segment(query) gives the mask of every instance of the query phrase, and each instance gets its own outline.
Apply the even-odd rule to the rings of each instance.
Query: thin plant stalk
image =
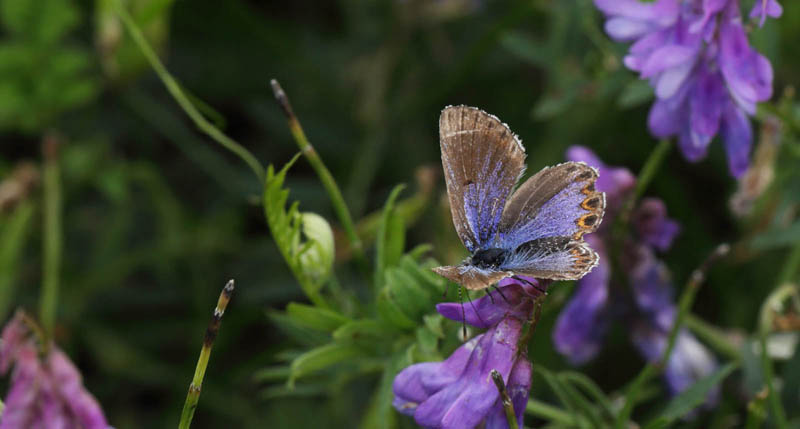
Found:
[[[283,112],[286,117],[291,134],[303,154],[317,174],[329,196],[335,212],[341,223],[350,244],[353,256],[362,269],[369,271],[364,254],[362,242],[357,233],[356,228],[349,210],[345,202],[341,191],[332,175],[323,162],[321,158],[309,141],[300,123],[293,110],[288,97],[276,79],[272,79],[270,83],[275,97]]]
[[[637,177],[636,184],[633,192],[624,203],[614,226],[614,230],[618,231],[626,226],[636,203],[644,193],[654,178],[664,160],[672,147],[670,139],[662,139],[650,153]]]
[[[229,302],[234,288],[234,280],[229,280],[220,295],[215,309],[205,334],[202,346],[192,381],[189,387],[185,403],[181,415],[181,419],[179,423],[179,429],[189,429],[192,419],[198,403],[204,377],[207,367],[214,341],[218,333],[222,317]]]
[[[539,417],[552,423],[556,423],[569,427],[578,426],[579,416],[577,417],[559,408],[543,402],[533,399],[529,399],[526,408],[526,413]]]
[[[114,4],[117,12],[133,40],[167,89],[183,110],[192,120],[199,129],[221,145],[242,159],[258,178],[262,185],[265,177],[265,170],[258,160],[243,146],[226,135],[204,117],[175,79],[168,71],[150,45],[130,15],[123,6],[120,0],[116,0]]]
[[[772,303],[782,303],[786,298],[797,294],[796,286],[790,284],[786,284],[781,286],[771,294],[762,304],[759,322],[759,342],[761,358],[761,367],[765,385],[765,392],[767,401],[776,427],[780,429],[784,429],[788,427],[786,414],[775,386],[774,377],[774,369],[768,353],[767,341],[773,320],[770,316]],[[786,263],[792,263],[791,259]]]
[[[669,333],[667,345],[659,360],[655,362],[648,363],[632,382],[625,395],[625,403],[615,422],[615,428],[620,429],[626,428],[635,404],[640,390],[645,384],[662,371],[668,361],[675,346],[679,332],[691,308],[697,292],[704,281],[707,273],[714,261],[726,255],[730,250],[730,246],[726,244],[718,245],[699,267],[692,272],[680,298],[678,306],[678,312]]]
[[[58,160],[59,140],[53,135],[45,137],[42,148],[44,161],[43,177],[43,279],[40,300],[40,319],[44,332],[48,337],[52,337],[55,324],[62,257],[63,238],[62,233],[62,199],[60,177],[60,169]]]
[[[493,380],[499,393],[502,405],[505,411],[508,425],[509,428],[519,428],[519,427],[511,398],[508,394],[506,387],[501,374],[493,368],[490,373]]]

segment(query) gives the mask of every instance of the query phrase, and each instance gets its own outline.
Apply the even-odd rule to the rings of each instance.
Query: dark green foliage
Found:
[[[270,167],[263,183],[243,163],[196,130],[160,83],[114,13],[116,0],[1,0],[0,11],[0,182],[11,178],[19,163],[41,164],[40,142],[48,133],[59,135],[64,241],[55,337],[79,368],[116,429],[175,427],[209,316],[222,284],[235,277],[237,289],[214,347],[193,427],[404,428],[414,424],[391,407],[393,375],[412,363],[445,359],[461,342],[461,325],[435,313],[436,302],[457,300],[455,288],[429,270],[439,263],[456,263],[464,257],[445,204],[437,137],[437,114],[446,104],[474,104],[502,118],[524,140],[530,173],[563,160],[565,147],[579,143],[593,148],[608,164],[625,166],[638,173],[656,143],[645,128],[652,90],[622,66],[623,48],[608,39],[591,1],[475,2],[471,1],[285,2],[134,0],[122,2],[200,113]],[[712,267],[691,309],[690,329],[717,354],[721,369],[672,399],[657,376],[640,387],[631,419],[645,427],[775,427],[774,404],[763,392],[767,379],[758,336],[785,353],[770,360],[778,398],[791,424],[798,423],[799,350],[777,330],[797,331],[798,295],[778,286],[800,280],[800,107],[793,90],[800,67],[800,7],[786,0],[782,19],[768,22],[753,42],[775,65],[775,97],[760,108],[753,126],[759,131],[774,117],[781,121],[774,152],[763,165],[774,168],[774,179],[749,200],[750,213],[734,215],[729,202],[738,185],[728,176],[722,145],[713,143],[708,160],[690,165],[673,149],[644,194],[661,197],[683,228],[673,250],[663,256],[672,273],[677,293],[711,248],[722,242],[732,243],[732,254]],[[644,365],[623,332],[613,332],[597,361],[576,369],[553,350],[549,332],[572,287],[555,283],[528,352],[536,368],[525,422],[528,427],[608,427],[617,419],[630,383]],[[36,184],[13,205],[0,204],[0,312],[4,322],[17,306],[36,314],[42,275],[42,193]],[[367,272],[357,266],[325,190],[295,145],[267,83],[274,77],[284,86],[311,142],[342,189],[367,250]],[[714,384],[721,387],[721,405],[690,420],[684,418]],[[427,189],[414,175],[423,166],[438,174]]]

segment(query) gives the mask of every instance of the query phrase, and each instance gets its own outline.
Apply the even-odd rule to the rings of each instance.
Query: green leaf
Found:
[[[304,243],[301,238],[301,228],[304,220],[314,222],[309,214],[301,215],[298,210],[298,203],[293,203],[287,211],[286,206],[289,193],[283,186],[288,169],[294,164],[301,154],[297,153],[281,170],[276,173],[272,165],[268,166],[263,197],[263,203],[266,220],[275,242],[290,269],[304,292],[313,303],[320,307],[329,307],[320,293],[324,281],[328,276],[322,276],[321,272],[307,266],[315,257],[319,260],[332,258],[332,250],[328,247],[333,241],[328,242],[328,235],[323,226],[318,223],[306,228],[310,233],[318,238],[320,243],[307,235]],[[302,256],[307,252],[317,252],[315,256]]]
[[[317,330],[327,332],[332,332],[350,320],[348,318],[332,310],[321,308],[299,303],[292,302],[288,304],[286,311],[288,316],[298,324]]]
[[[377,297],[376,302],[379,317],[391,325],[403,329],[412,329],[418,324],[406,315],[395,301],[388,288],[384,288]]]
[[[500,40],[500,45],[512,54],[534,66],[541,67],[546,69],[552,67],[552,56],[549,55],[549,51],[544,44],[519,32],[510,31],[505,33]]]
[[[561,92],[555,92],[547,93],[538,100],[533,111],[533,118],[537,120],[546,120],[564,113],[573,105],[577,98],[577,91],[571,88]]]
[[[330,340],[330,336],[316,329],[314,329],[304,324],[282,312],[270,310],[266,313],[271,322],[277,327],[286,335],[298,343],[313,346],[323,344]]]
[[[376,238],[376,256],[375,287],[380,288],[383,284],[385,270],[389,267],[394,266],[399,260],[402,255],[404,244],[404,228],[402,218],[395,214],[394,206],[395,202],[399,195],[406,186],[401,184],[393,189],[384,206],[381,220]]]
[[[760,234],[753,238],[752,243],[753,250],[758,251],[762,251],[782,247],[792,246],[793,245],[800,241],[800,221],[798,221],[785,228],[772,228]]]
[[[713,373],[701,379],[691,386],[685,391],[677,396],[673,397],[662,411],[658,417],[647,423],[643,428],[647,429],[660,428],[668,426],[677,420],[685,416],[694,409],[705,402],[712,389],[719,384],[732,372],[737,368],[738,363],[732,362],[718,369]]]
[[[33,204],[29,202],[22,202],[7,216],[0,220],[0,257],[0,320],[5,320],[15,289],[15,284],[19,270],[23,247],[29,231],[34,211]]]
[[[311,350],[297,357],[291,364],[290,376],[287,384],[289,388],[293,388],[295,380],[299,378],[327,368],[334,365],[350,360],[362,354],[361,349],[356,346],[348,344],[332,343]]]
[[[633,108],[652,100],[654,94],[653,90],[648,81],[636,79],[627,84],[622,91],[617,100],[618,106],[622,108]]]
[[[397,418],[398,414],[392,405],[394,397],[392,388],[394,379],[398,372],[412,363],[408,357],[408,353],[400,353],[393,356],[384,370],[378,387],[372,395],[372,400],[368,409],[360,425],[364,429],[392,429],[397,427]]]
[[[610,399],[594,381],[583,373],[572,371],[564,371],[559,373],[559,377],[566,383],[571,384],[589,394],[596,403],[601,406],[606,415],[613,419],[616,414]]]
[[[51,43],[57,41],[79,24],[80,17],[79,12],[70,0],[3,0],[0,4],[0,21],[8,31],[18,37],[25,37],[43,43]]]
[[[432,303],[431,294],[409,273],[399,268],[391,268],[385,272],[385,288],[393,299],[406,315],[413,320],[421,320],[422,315],[428,312]]]
[[[386,325],[376,320],[370,319],[363,319],[347,322],[333,332],[333,339],[340,342],[347,342],[349,341],[373,343],[377,341],[388,341],[392,339],[393,331]]]

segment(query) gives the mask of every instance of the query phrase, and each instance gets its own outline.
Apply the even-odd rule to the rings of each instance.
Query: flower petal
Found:
[[[724,141],[725,145],[729,168],[732,175],[737,178],[743,176],[749,165],[749,155],[752,143],[752,128],[749,120],[745,113],[731,102],[723,112],[721,135]]]
[[[601,254],[599,265],[577,283],[577,290],[569,302],[559,315],[553,333],[553,341],[557,350],[574,364],[582,364],[593,358],[598,352],[607,327],[606,310],[609,290],[610,270],[604,250],[600,242],[590,235],[585,238],[591,242],[592,247]]]
[[[678,223],[666,216],[666,206],[660,199],[652,198],[644,198],[635,211],[632,223],[637,232],[638,236],[646,243],[661,251],[667,250],[680,229]]]
[[[498,370],[506,381],[517,355],[517,344],[522,328],[522,322],[512,317],[504,320],[481,336],[470,356],[463,374],[453,383],[441,389],[419,405],[414,414],[415,421],[422,426],[449,428],[475,427],[485,418],[499,395],[489,374],[492,369]]]

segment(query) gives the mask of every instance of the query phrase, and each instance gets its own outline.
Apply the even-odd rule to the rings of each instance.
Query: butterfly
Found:
[[[594,189],[598,171],[582,162],[568,162],[544,168],[527,180],[512,193],[514,187],[524,173],[526,153],[519,138],[495,116],[473,107],[463,106],[448,106],[441,113],[439,124],[442,161],[453,222],[459,238],[471,255],[458,266],[444,266],[433,268],[434,272],[471,290],[484,289],[507,277],[522,275],[541,279],[574,280],[582,277],[598,264],[599,257],[583,239],[583,235],[597,230],[605,211],[605,194]]]

